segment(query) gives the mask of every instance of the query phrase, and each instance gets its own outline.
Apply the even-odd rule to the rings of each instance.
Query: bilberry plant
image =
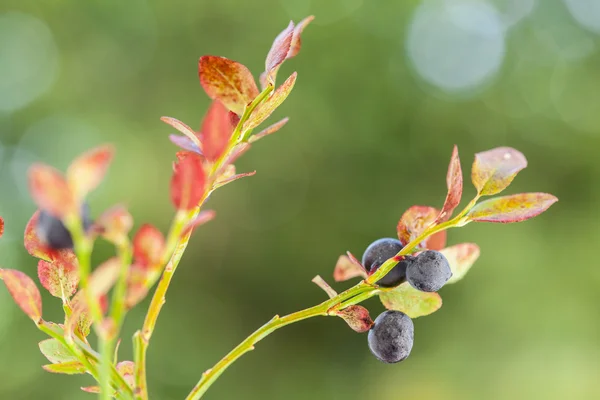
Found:
[[[288,122],[286,118],[256,133],[255,131],[287,97],[293,89],[297,76],[295,72],[279,85],[275,83],[282,63],[298,54],[301,44],[300,35],[313,18],[309,17],[296,24],[291,22],[275,39],[267,55],[259,89],[252,74],[244,65],[223,57],[204,56],[199,59],[199,75],[201,86],[212,100],[199,132],[174,118],[162,117],[163,121],[180,133],[169,138],[181,150],[176,153],[169,195],[176,210],[170,230],[166,236],[151,224],[142,225],[132,236],[133,218],[124,207],[117,205],[101,213],[92,224],[89,220],[85,197],[102,182],[114,154],[113,146],[106,145],[95,148],[75,159],[64,174],[47,165],[33,164],[28,173],[30,193],[38,208],[25,228],[24,243],[26,250],[38,260],[38,275],[41,285],[62,303],[65,319],[57,323],[44,320],[40,292],[32,279],[17,269],[0,269],[0,276],[16,303],[48,338],[39,343],[40,350],[50,363],[42,367],[49,372],[64,374],[88,374],[98,383],[82,389],[105,399],[148,400],[146,369],[147,351],[171,282],[194,229],[214,218],[215,212],[202,209],[208,197],[218,188],[256,172],[236,172],[235,161],[261,139],[277,131]],[[434,313],[443,304],[437,289],[462,279],[479,256],[479,247],[471,242],[446,247],[446,231],[473,222],[509,223],[527,220],[547,210],[558,199],[547,193],[528,193],[488,198],[503,191],[527,164],[523,154],[512,148],[502,147],[476,154],[470,175],[477,194],[457,215],[452,215],[462,199],[463,179],[458,150],[454,147],[446,179],[447,195],[441,210],[427,206],[412,206],[403,214],[396,228],[398,238],[378,240],[366,249],[362,264],[350,252],[339,257],[332,276],[337,282],[360,277],[360,282],[339,294],[319,276],[312,279],[330,298],[314,306],[285,316],[276,316],[245,339],[226,356],[204,372],[185,399],[198,400],[228,367],[261,340],[279,328],[309,318],[320,316],[339,316],[356,332],[368,332],[368,347],[379,360],[391,363],[406,359],[412,348],[414,331],[412,319]],[[119,338],[126,314],[150,293],[156,284],[143,324],[134,334],[134,360],[121,360],[118,353]],[[116,256],[92,267],[91,256],[95,242],[101,238],[114,245]],[[366,308],[358,304],[377,295],[388,310],[372,321]],[[4,222],[0,217],[0,236],[4,229]],[[89,339],[93,330],[96,340]]]

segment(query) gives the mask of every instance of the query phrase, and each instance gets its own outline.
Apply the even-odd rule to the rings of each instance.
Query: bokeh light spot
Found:
[[[573,17],[578,23],[587,29],[600,34],[600,1],[596,0],[564,0],[566,6]]]

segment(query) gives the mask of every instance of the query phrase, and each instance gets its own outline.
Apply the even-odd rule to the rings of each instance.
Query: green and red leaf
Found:
[[[451,216],[455,208],[460,204],[463,188],[463,178],[457,146],[455,144],[453,151],[446,178],[448,192],[442,209],[436,220],[436,223],[447,221]]]
[[[99,386],[90,386],[86,387],[81,387],[81,390],[88,393],[97,394],[101,393],[101,390]]]
[[[242,64],[223,57],[213,56],[202,56],[199,61],[199,72],[200,82],[209,97],[214,100],[216,99],[222,102],[225,107],[239,115],[243,113],[244,109],[259,93],[258,89],[251,72]]]
[[[267,74],[267,80],[269,84],[274,85],[277,71],[279,67],[287,57],[290,49],[294,34],[294,24],[292,20],[288,25],[275,39],[266,58],[265,65],[265,71]]]
[[[198,206],[205,194],[207,185],[205,173],[201,157],[194,153],[188,152],[180,158],[178,163],[174,164],[174,171],[171,182],[171,199],[176,208],[180,210],[188,211]]]
[[[78,215],[78,210],[75,199],[67,181],[61,173],[52,167],[42,164],[35,164],[30,167],[28,175],[29,189],[33,200],[38,207],[43,210],[58,218],[62,218],[70,214]]]
[[[281,129],[289,120],[289,118],[287,117],[266,128],[260,132],[254,135],[252,135],[249,139],[249,143],[253,143],[264,137],[274,133]]]
[[[359,305],[352,305],[334,313],[344,319],[347,324],[355,331],[359,333],[363,333],[369,331],[374,324],[373,320],[371,318],[367,309]]]
[[[333,298],[333,297],[337,296],[337,292],[320,276],[318,275],[312,279],[312,282],[316,284],[318,286],[324,291],[325,291],[329,298]]]
[[[56,339],[52,338],[39,342],[39,347],[41,352],[51,363],[55,364],[68,362],[77,361],[77,357],[73,356],[69,350],[60,342]]]
[[[87,370],[81,362],[77,361],[71,361],[67,362],[54,364],[43,365],[42,367],[45,371],[53,373],[72,375],[77,374],[83,374],[87,372]]]
[[[412,206],[403,214],[397,226],[397,233],[400,241],[405,246],[420,236],[429,226],[433,224],[440,213],[436,208],[425,206]],[[419,247],[435,250],[440,250],[446,246],[446,231],[442,231],[430,236],[419,244]]]
[[[228,111],[220,101],[216,100],[211,104],[203,121],[201,130],[202,134],[202,146],[204,155],[209,161],[214,162],[222,156],[226,149],[234,129]]]
[[[95,228],[102,237],[113,243],[120,243],[126,239],[134,224],[133,217],[123,205],[116,205],[107,210],[98,217],[95,223]]]
[[[405,282],[392,290],[381,293],[380,298],[383,304],[387,309],[392,310],[401,311],[411,318],[415,318],[431,314],[439,309],[442,305],[442,300],[438,293],[432,292],[423,292],[413,288],[409,283]]]
[[[149,224],[144,224],[139,229],[133,239],[133,256],[136,263],[142,266],[148,267],[159,263],[163,255],[165,248],[165,239],[163,234],[155,227]]]
[[[347,252],[347,255],[341,255],[338,259],[335,266],[333,275],[335,282],[340,282],[348,280],[357,277],[361,277],[366,279],[368,275],[366,270],[362,264],[349,252]]]
[[[73,263],[50,262],[43,260],[39,260],[38,265],[38,277],[43,287],[48,290],[51,295],[65,300],[70,298],[77,290],[79,282],[79,269],[77,264]]]
[[[461,243],[441,250],[441,253],[445,256],[449,263],[452,273],[452,275],[447,284],[455,283],[463,278],[473,265],[480,255],[480,249],[478,245],[474,243]]]
[[[0,277],[4,282],[10,294],[19,307],[36,323],[42,318],[42,306],[41,295],[37,287],[32,279],[21,271],[8,269],[0,269]]]
[[[486,200],[474,206],[469,212],[466,217],[468,221],[481,222],[509,223],[525,221],[542,213],[558,200],[555,196],[545,193],[523,193],[513,195],[498,197]]]
[[[74,160],[69,167],[66,174],[68,184],[76,200],[80,202],[101,183],[105,176],[114,155],[114,147],[110,145],[106,145],[88,151]]]
[[[256,127],[266,120],[285,100],[291,92],[294,86],[298,74],[295,71],[287,80],[272,93],[272,95],[254,110],[244,125],[244,129],[251,129]]]
[[[204,210],[199,213],[192,221],[188,223],[182,231],[182,236],[187,235],[191,231],[196,228],[212,220],[216,216],[216,212],[212,210]]]
[[[129,385],[132,389],[135,385],[135,375],[134,377],[135,369],[135,363],[131,361],[122,361],[116,364],[116,369],[121,375]]]
[[[472,181],[477,190],[479,195],[493,195],[499,193],[508,187],[518,172],[527,167],[527,161],[525,157],[521,152],[509,147],[500,147],[488,151],[477,153],[472,168]]]

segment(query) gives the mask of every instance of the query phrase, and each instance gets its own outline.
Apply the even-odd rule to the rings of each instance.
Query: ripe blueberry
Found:
[[[452,275],[448,260],[443,254],[437,251],[428,250],[417,255],[407,268],[406,274],[408,282],[416,289],[426,292],[435,292],[442,288]]]
[[[405,314],[399,311],[389,310],[382,313],[375,319],[374,324],[368,335],[368,344],[371,351],[380,361],[388,363],[394,363],[402,361],[409,356],[413,346],[414,338],[414,326],[412,320]]]
[[[70,233],[64,225],[62,221],[45,211],[41,209],[36,226],[36,232],[41,241],[51,248],[56,250],[63,249],[69,249],[73,248],[73,241]],[[90,216],[89,206],[85,203],[82,207],[81,217],[83,222],[83,226],[85,230],[89,229],[92,223]]]
[[[373,273],[387,260],[395,256],[403,247],[400,241],[392,238],[383,238],[377,240],[370,244],[363,254],[362,261],[363,265],[369,273]],[[409,260],[409,256],[396,265],[388,274],[377,282],[378,285],[384,287],[395,287],[406,280],[406,271]]]

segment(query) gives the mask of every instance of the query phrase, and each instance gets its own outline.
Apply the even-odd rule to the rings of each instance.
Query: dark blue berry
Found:
[[[73,241],[70,233],[64,225],[62,221],[41,209],[36,226],[36,232],[41,241],[51,248],[58,250],[61,249],[73,249]],[[93,224],[91,223],[89,206],[85,203],[82,208],[82,218],[84,229],[87,230]]]
[[[363,265],[369,273],[374,273],[383,263],[397,254],[403,247],[399,240],[390,238],[383,238],[377,240],[370,244],[363,254],[362,261]],[[397,286],[406,280],[406,271],[410,258],[409,256],[396,265],[388,274],[377,282],[378,285],[384,287],[393,287]]]
[[[380,361],[388,363],[394,363],[402,361],[409,356],[413,346],[414,338],[414,326],[412,320],[405,314],[399,311],[388,310],[379,315],[375,320],[373,326],[369,332],[368,337],[368,344],[371,351]]]
[[[443,254],[437,251],[428,250],[417,255],[407,268],[406,275],[408,282],[416,289],[426,292],[435,292],[442,288],[452,275],[448,260]]]

